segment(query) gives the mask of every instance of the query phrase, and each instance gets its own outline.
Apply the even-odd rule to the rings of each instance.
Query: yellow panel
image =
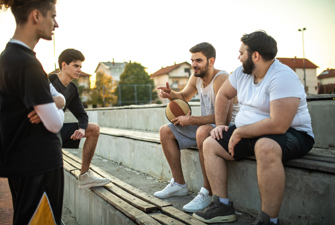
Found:
[[[29,224],[30,225],[42,225],[40,224],[47,225],[56,225],[51,207],[48,200],[46,193],[44,193],[40,202]]]
[[[169,121],[170,121],[175,118],[174,114],[173,114],[168,106],[166,108],[166,115]]]

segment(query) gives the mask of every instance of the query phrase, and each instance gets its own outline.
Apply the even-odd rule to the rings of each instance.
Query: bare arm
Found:
[[[184,99],[188,103],[197,92],[196,83],[196,77],[193,75],[192,75],[187,84],[185,88],[180,92],[176,92],[172,91],[170,87],[168,82],[166,83],[166,87],[160,87],[156,88],[160,90],[160,92],[159,94],[161,98],[167,98],[171,101],[175,99]]]
[[[256,123],[240,127],[235,130],[232,135],[229,142],[229,152],[234,156],[234,148],[237,143],[243,138],[252,138],[257,137],[268,134],[284,134],[289,128],[295,116],[298,109],[300,103],[300,99],[295,97],[288,97],[290,98],[285,98],[274,100],[270,102],[270,117],[257,122]]]
[[[229,115],[230,113],[230,119],[231,119],[233,99],[237,94],[237,90],[232,86],[228,78],[220,88],[216,97],[215,106],[215,117],[216,127],[211,132],[211,136],[216,139],[220,139],[223,137],[222,134],[223,130],[227,131],[229,127],[227,125]]]

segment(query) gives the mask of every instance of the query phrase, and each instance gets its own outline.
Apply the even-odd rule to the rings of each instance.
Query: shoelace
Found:
[[[202,200],[205,196],[203,193],[199,192],[198,193],[198,194],[194,200],[192,200],[196,203],[201,202],[199,201],[203,201]]]
[[[164,191],[166,191],[170,189],[174,186],[174,184],[170,182],[164,189]]]
[[[211,209],[215,209],[215,208],[219,207],[219,203],[218,203],[212,201],[205,210],[206,211]]]

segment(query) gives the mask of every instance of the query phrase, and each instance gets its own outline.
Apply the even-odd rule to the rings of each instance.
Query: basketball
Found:
[[[185,100],[179,99],[173,99],[167,106],[165,112],[167,118],[171,123],[171,120],[179,116],[186,115],[191,109],[189,105]]]

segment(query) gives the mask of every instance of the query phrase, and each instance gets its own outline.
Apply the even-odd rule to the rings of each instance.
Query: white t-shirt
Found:
[[[240,106],[240,110],[235,119],[236,128],[238,127],[255,123],[259,121],[270,117],[270,101],[283,98],[292,97],[300,98],[300,103],[296,114],[292,122],[291,127],[297,130],[307,132],[310,136],[314,137],[311,124],[311,118],[307,106],[306,95],[304,91],[304,88],[295,72],[287,66],[282,64],[276,59],[272,65],[271,65],[262,81],[257,84],[254,83],[254,75],[243,74],[243,67],[241,66],[236,69],[229,77],[230,84],[237,90],[237,95]]]

